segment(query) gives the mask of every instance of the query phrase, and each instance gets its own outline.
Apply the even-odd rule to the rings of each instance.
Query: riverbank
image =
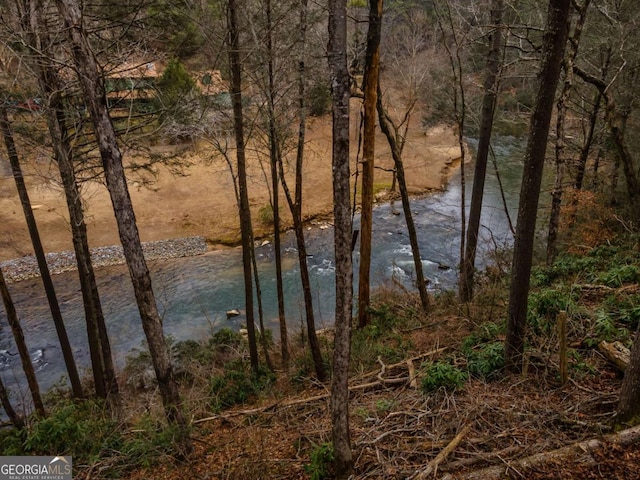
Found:
[[[193,237],[174,239],[143,243],[142,247],[147,261],[194,256],[206,253],[207,249],[206,240],[202,237]],[[6,281],[10,283],[29,279],[40,276],[40,271],[35,257],[31,255],[2,262],[0,266]],[[118,245],[91,248],[91,257],[94,268],[125,264],[122,246]],[[47,264],[51,274],[59,274],[77,269],[75,253],[71,251],[46,253]]]
[[[239,222],[232,178],[226,161],[211,145],[202,142],[195,144],[152,146],[149,151],[156,163],[139,168],[147,159],[127,151],[129,187],[142,242],[152,242],[191,237],[204,237],[210,250],[238,244],[240,240]],[[460,154],[456,136],[449,128],[440,127],[424,130],[417,114],[409,130],[403,156],[410,194],[417,195],[442,190],[453,172]],[[66,202],[47,151],[34,151],[23,156],[23,170],[45,252],[72,251],[71,237]],[[309,119],[303,171],[303,218],[309,221],[330,218],[332,213],[331,118],[327,116]],[[34,254],[12,176],[0,177],[0,262]],[[94,181],[81,184],[90,247],[95,248],[119,244],[119,240],[108,190],[100,183]],[[270,210],[271,190],[265,176],[268,171],[267,157],[261,153],[261,145],[250,143],[247,153],[250,203],[256,238],[270,236],[272,228]],[[393,163],[386,140],[382,134],[378,134],[376,144],[376,176],[374,188],[382,200],[391,187]],[[350,168],[355,172],[358,160],[357,145],[357,115],[352,115],[353,148]],[[291,227],[291,219],[284,195],[280,191],[280,211],[284,231]],[[291,189],[293,185],[293,172],[289,170],[285,174]],[[360,105],[354,100],[352,111],[357,112]]]

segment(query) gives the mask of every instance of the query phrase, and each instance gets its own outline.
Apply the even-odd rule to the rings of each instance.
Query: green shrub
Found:
[[[529,295],[528,314],[528,321],[535,334],[547,334],[552,331],[557,315],[562,311],[572,310],[576,308],[575,294],[563,290],[551,288],[546,288],[537,292],[533,292]]]
[[[634,283],[638,283],[640,280],[640,269],[635,265],[616,265],[602,274],[599,278],[600,281],[606,285],[612,287],[619,287],[625,284]]]
[[[240,346],[243,341],[242,335],[236,331],[228,327],[224,327],[216,332],[214,334],[210,340],[209,345],[214,347],[233,348]]]
[[[448,391],[452,391],[461,386],[467,379],[467,374],[455,366],[447,362],[440,361],[423,365],[421,387],[423,393],[428,394],[433,393],[442,388]]]
[[[116,423],[112,420],[103,402],[97,401],[86,401],[77,403],[68,402],[60,404],[52,410],[49,416],[43,419],[35,419],[28,429],[23,431],[11,430],[2,437],[2,455],[73,455],[75,463],[86,463],[94,461],[107,451],[118,450],[122,444],[122,436]]]
[[[628,337],[628,330],[618,328],[613,317],[609,315],[606,311],[600,309],[595,312],[595,317],[587,333],[587,337],[584,342],[588,346],[594,346],[603,341],[607,341],[622,340]]]
[[[247,363],[242,361],[235,361],[226,365],[223,374],[214,376],[210,379],[209,389],[211,397],[210,405],[213,410],[217,411],[237,405],[246,403],[275,381],[275,375],[267,369],[261,369],[257,374],[252,371]]]
[[[475,346],[485,343],[494,341],[505,333],[505,327],[504,323],[487,322],[481,325],[478,329],[463,340],[461,348],[464,354],[468,355]]]
[[[593,280],[594,272],[597,271],[601,259],[591,256],[579,256],[567,254],[560,254],[552,266],[539,266],[534,268],[532,272],[532,286],[537,287],[549,287],[557,280],[570,280],[574,283],[580,279],[587,281]]]
[[[258,211],[258,220],[262,225],[269,226],[273,225],[274,221],[274,211],[272,205],[268,204],[261,207]]]
[[[198,342],[194,340],[186,340],[175,343],[171,348],[173,357],[178,364],[184,364],[191,360],[197,360],[201,359],[203,352],[203,346]]]
[[[607,297],[603,303],[603,307],[607,310],[608,314],[613,317],[616,321],[625,326],[628,330],[632,331],[636,330],[640,321],[640,295],[621,295],[615,294]]]
[[[310,464],[304,466],[305,472],[310,475],[310,480],[323,480],[333,478],[334,453],[332,444],[327,442],[316,446],[311,453]]]
[[[471,350],[466,354],[468,368],[469,372],[472,376],[480,378],[484,380],[488,380],[494,377],[496,373],[504,367],[504,345],[502,341],[483,344]]]
[[[154,465],[159,458],[176,453],[175,448],[180,436],[180,429],[176,426],[169,426],[161,422],[149,415],[144,415],[135,424],[131,430],[131,435],[124,443],[122,447],[122,452],[126,454],[128,462],[131,464],[147,467]]]

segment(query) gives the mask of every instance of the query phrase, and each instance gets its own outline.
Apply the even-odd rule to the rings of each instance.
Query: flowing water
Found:
[[[240,249],[228,249],[197,256],[150,263],[154,287],[166,334],[176,340],[203,339],[222,327],[240,328],[244,322],[243,316],[227,319],[226,312],[232,309],[244,310],[244,298]],[[459,251],[461,187],[459,173],[451,181],[447,190],[412,202],[425,274],[432,289],[453,288],[456,282]],[[46,390],[65,375],[62,357],[44,293],[39,278],[9,285],[25,333],[26,341],[33,354],[41,389]],[[113,352],[119,367],[124,365],[127,355],[141,347],[144,337],[126,266],[99,269],[97,276]],[[385,204],[375,208],[372,268],[374,287],[394,280],[411,288],[414,275],[413,261],[400,201],[393,206]],[[333,320],[334,292],[333,235],[329,225],[307,229],[309,262],[318,328],[330,326]],[[53,277],[76,360],[82,370],[90,364],[81,295],[76,272],[70,272]],[[490,166],[486,184],[478,258],[478,266],[483,265],[491,248],[508,246],[512,239],[495,173]],[[303,304],[294,238],[288,234],[284,239],[284,278],[286,311],[290,329],[299,330],[303,320]],[[522,141],[504,139],[495,149],[507,202],[514,220],[522,166]],[[27,398],[20,364],[5,315],[0,314],[0,372],[4,381],[13,391],[14,398]],[[277,311],[275,270],[272,245],[266,243],[257,250],[266,326],[277,335]],[[467,199],[469,199],[472,179],[467,175]],[[356,249],[354,262],[357,269],[358,253]],[[355,218],[354,227],[358,228],[359,219]]]

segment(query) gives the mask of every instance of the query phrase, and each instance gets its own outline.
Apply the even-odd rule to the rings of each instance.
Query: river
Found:
[[[243,316],[226,319],[225,311],[245,308],[240,249],[226,249],[199,256],[150,262],[154,289],[166,334],[176,340],[203,339],[222,327],[240,328],[244,321]],[[456,285],[459,250],[461,181],[459,173],[452,178],[446,191],[413,200],[412,205],[425,272],[432,290],[452,288]],[[40,279],[33,279],[9,285],[24,331],[27,343],[37,360],[36,369],[41,388],[45,391],[65,376],[64,364]],[[144,337],[128,274],[124,266],[100,268],[97,277],[113,351],[118,367],[123,367],[129,354],[142,347]],[[397,200],[394,207],[387,203],[375,207],[372,270],[373,287],[395,280],[412,289],[414,269],[401,203]],[[311,227],[307,230],[308,250],[318,328],[330,326],[333,320],[334,294],[333,235],[329,225]],[[54,282],[76,360],[82,372],[90,365],[81,294],[76,272],[55,275]],[[478,258],[479,267],[483,265],[490,249],[508,247],[512,239],[495,173],[490,165],[486,184]],[[523,141],[504,138],[494,147],[507,202],[514,220],[522,166]],[[303,305],[294,236],[289,234],[284,237],[284,278],[287,320],[291,330],[299,330],[303,319]],[[18,356],[12,356],[16,351],[4,311],[0,316],[0,349],[9,353],[0,355],[0,374],[15,398],[28,398]],[[264,244],[257,251],[266,326],[277,335],[277,311],[275,273],[272,244]],[[472,175],[467,173],[467,199],[470,199]],[[356,249],[354,262],[357,269],[358,253]],[[358,228],[359,219],[355,218],[354,227]]]

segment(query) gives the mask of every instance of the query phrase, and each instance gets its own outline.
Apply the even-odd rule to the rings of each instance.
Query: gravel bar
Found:
[[[146,261],[193,256],[204,254],[207,250],[206,238],[200,236],[190,237],[149,242],[142,243]],[[41,276],[35,256],[25,256],[0,263],[1,268],[7,282],[15,282]],[[125,264],[122,245],[99,247],[91,249],[91,255],[94,267],[100,267]],[[77,269],[75,253],[70,251],[59,252],[46,254],[47,263],[52,274],[57,274]]]

